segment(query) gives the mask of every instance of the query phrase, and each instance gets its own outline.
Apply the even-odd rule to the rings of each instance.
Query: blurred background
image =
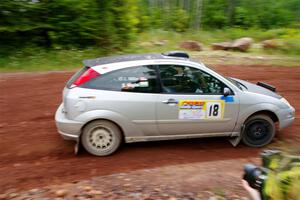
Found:
[[[183,42],[191,40],[201,47],[189,49],[200,51],[204,61],[214,63],[219,61],[215,59],[210,59],[210,55],[225,56],[218,51],[211,52],[212,43],[226,42],[243,37],[251,37],[255,43],[246,51],[251,55],[287,55],[290,59],[286,59],[287,65],[300,64],[298,57],[300,53],[300,0],[167,0],[71,0],[1,0],[0,5],[0,71],[39,70],[54,70],[76,68],[80,67],[82,59],[98,57],[110,54],[120,54],[142,52],[159,52],[177,49],[186,49]],[[275,59],[276,64],[281,59]],[[229,57],[232,54],[224,54]]]

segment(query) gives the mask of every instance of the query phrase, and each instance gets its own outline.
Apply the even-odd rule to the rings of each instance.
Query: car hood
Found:
[[[265,95],[270,96],[275,98],[280,99],[283,97],[278,94],[270,90],[260,86],[254,84],[247,81],[242,80],[234,78],[231,78],[237,81],[243,85],[247,88],[247,91],[251,92]]]

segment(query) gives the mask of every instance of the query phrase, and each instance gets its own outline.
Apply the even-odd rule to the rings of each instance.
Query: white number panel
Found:
[[[223,100],[181,100],[178,105],[179,110],[178,117],[180,119],[201,119],[205,120],[222,119],[224,114],[224,110],[225,104]]]
[[[206,118],[209,119],[221,119],[222,117],[223,110],[223,106],[222,106],[221,102],[207,102],[206,105]]]

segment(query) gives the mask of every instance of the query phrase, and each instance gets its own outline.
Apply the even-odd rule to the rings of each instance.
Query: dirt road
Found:
[[[129,144],[123,145],[122,149],[112,156],[103,158],[95,157],[83,152],[77,157],[73,155],[73,143],[62,140],[56,131],[54,120],[54,113],[61,100],[61,92],[64,85],[73,72],[53,72],[49,73],[30,73],[0,74],[0,148],[0,192],[10,188],[27,189],[40,186],[65,182],[73,182],[95,176],[107,175],[118,172],[123,172],[152,167],[207,161],[230,160],[237,158],[251,158],[256,157],[261,149],[253,149],[240,144],[236,149],[232,147],[229,142],[221,138],[217,139],[207,139],[172,141]],[[252,66],[215,66],[214,68],[220,73],[234,77],[253,81],[264,81],[274,85],[278,88],[279,93],[283,94],[298,111],[300,108],[300,68],[291,68]],[[277,134],[275,141],[289,139],[299,144],[300,136],[300,121],[298,112],[296,121],[293,126]],[[223,166],[219,166],[221,171]]]

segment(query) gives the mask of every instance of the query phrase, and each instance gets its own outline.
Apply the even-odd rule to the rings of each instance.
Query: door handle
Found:
[[[169,104],[178,104],[178,101],[174,99],[170,98],[171,99],[163,100],[162,103]]]

